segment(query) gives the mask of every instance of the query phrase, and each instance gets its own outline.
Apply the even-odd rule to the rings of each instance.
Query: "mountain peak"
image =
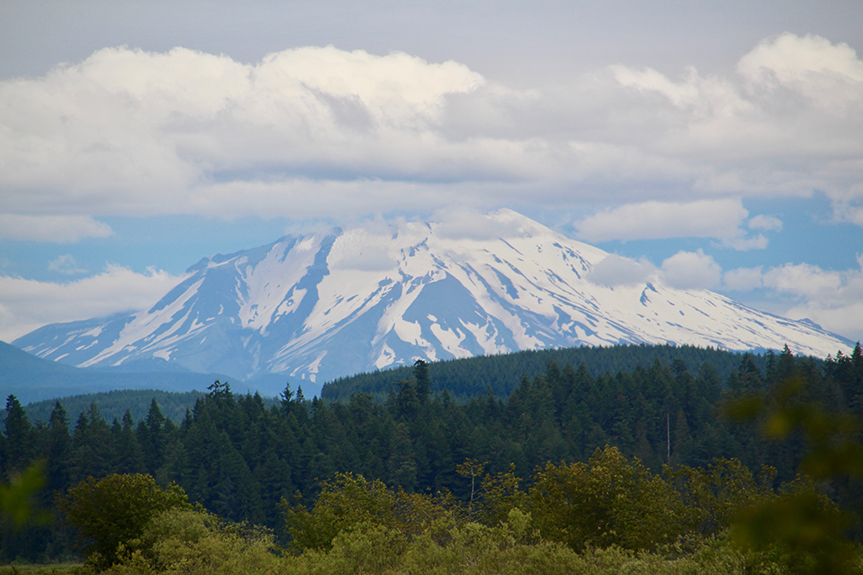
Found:
[[[550,347],[628,343],[677,343],[733,349],[780,349],[787,343],[795,353],[822,356],[850,347],[850,343],[807,322],[796,322],[752,310],[714,292],[671,289],[653,278],[609,285],[601,280],[597,265],[608,267],[608,253],[555,232],[512,210],[504,209],[486,215],[452,211],[431,222],[401,222],[391,225],[377,224],[286,237],[265,246],[204,259],[188,269],[189,276],[149,310],[111,319],[45,327],[15,341],[16,345],[39,356],[82,367],[116,366],[156,357],[194,371],[224,373],[247,381],[276,374],[314,393],[327,380],[360,372],[427,361]]]

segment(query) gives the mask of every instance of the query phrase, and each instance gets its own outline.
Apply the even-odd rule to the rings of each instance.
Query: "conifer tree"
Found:
[[[413,370],[414,377],[416,384],[416,392],[417,398],[420,404],[425,404],[429,397],[431,390],[431,380],[429,376],[428,365],[424,360],[420,359],[414,363]]]
[[[26,413],[17,398],[13,395],[9,395],[6,404],[6,418],[4,422],[5,440],[5,456],[4,469],[7,479],[23,471],[33,459],[33,430]]]
[[[58,400],[50,416],[48,434],[47,459],[47,487],[51,492],[63,489],[67,486],[69,477],[68,473],[70,440],[66,411]]]
[[[142,471],[143,463],[142,452],[135,433],[131,414],[128,409],[124,414],[121,426],[117,433],[115,434],[116,462],[115,472],[124,473],[137,473]]]

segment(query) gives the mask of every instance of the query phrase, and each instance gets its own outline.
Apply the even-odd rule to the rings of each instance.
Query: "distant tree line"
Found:
[[[122,420],[127,410],[134,420],[140,422],[146,418],[153,399],[157,402],[161,413],[168,419],[178,424],[184,419],[186,412],[192,409],[199,398],[203,397],[206,393],[197,391],[183,392],[171,392],[162,390],[144,389],[124,390],[126,389],[62,397],[62,404],[70,420],[75,422],[81,413],[90,410],[93,403],[97,405],[102,416],[108,421],[115,419]],[[34,423],[39,421],[48,422],[56,404],[56,398],[31,403],[24,406],[29,419]],[[268,398],[269,404],[275,404],[275,398]],[[0,412],[0,419],[5,418],[5,410]]]
[[[283,499],[312,508],[326,481],[346,472],[417,494],[451,493],[456,500],[470,504],[476,495],[476,480],[483,474],[512,474],[529,484],[554,475],[557,466],[589,462],[598,450],[613,445],[621,457],[638,459],[645,472],[660,473],[663,465],[705,469],[719,458],[739,460],[747,470],[775,467],[774,486],[793,480],[808,443],[802,434],[793,434],[780,443],[771,442],[756,431],[763,422],[733,423],[723,417],[723,404],[756,396],[779,402],[782,381],[802,381],[797,401],[820,404],[828,411],[863,415],[863,356],[859,344],[852,353],[821,362],[784,353],[764,355],[762,370],[751,355],[738,356],[738,365],[724,380],[707,361],[692,369],[681,359],[595,376],[582,365],[548,364],[540,374],[523,378],[506,400],[489,391],[466,402],[455,401],[449,390],[438,391],[429,365],[418,361],[409,378],[392,384],[383,402],[376,402],[370,394],[356,393],[346,402],[328,403],[320,399],[306,400],[301,391],[287,387],[277,405],[268,407],[259,395],[234,395],[227,383],[216,382],[178,425],[165,417],[154,400],[143,420],[135,422],[129,413],[108,423],[94,405],[71,423],[58,400],[47,422],[32,424],[15,396],[9,396],[0,444],[0,471],[7,483],[36,460],[44,461],[45,487],[38,502],[45,509],[54,508],[53,494],[65,492],[90,477],[97,479],[114,474],[150,474],[160,486],[176,482],[192,501],[223,519],[271,527],[283,543],[289,539],[280,505]],[[58,522],[18,529],[3,525],[1,560],[55,558],[71,552],[72,533]],[[843,508],[863,509],[863,494],[858,483],[848,480],[828,485],[829,496]],[[481,464],[483,472],[472,475],[466,462]]]
[[[660,345],[632,344],[603,347],[586,346],[523,351],[499,355],[491,355],[432,362],[428,364],[433,393],[447,390],[455,401],[465,401],[489,391],[496,397],[505,399],[520,385],[523,375],[531,378],[543,372],[550,363],[576,366],[583,365],[594,378],[607,373],[630,372],[639,366],[648,366],[657,361],[668,366],[678,359],[689,366],[700,366],[706,362],[712,365],[723,382],[737,368],[742,354],[718,348],[668,344]],[[367,393],[380,400],[386,399],[394,381],[408,380],[412,378],[412,366],[404,366],[395,368],[343,377],[323,385],[321,396],[325,401],[348,401],[355,393]],[[749,354],[750,360],[762,371],[766,370],[769,354]]]

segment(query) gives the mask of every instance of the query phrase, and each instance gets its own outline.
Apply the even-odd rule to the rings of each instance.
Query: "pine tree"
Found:
[[[145,468],[148,473],[154,475],[164,462],[165,452],[168,440],[165,428],[166,421],[154,397],[152,398],[146,419],[137,425],[137,443],[141,451]]]
[[[4,424],[6,442],[5,453],[4,470],[7,480],[21,472],[27,467],[34,457],[33,446],[33,430],[26,413],[17,398],[13,395],[9,395],[6,404],[6,417]]]
[[[115,458],[115,451],[111,431],[101,414],[97,405],[93,402],[89,409],[80,414],[72,439],[72,447],[70,455],[70,481],[74,484],[90,476],[98,478],[103,477],[112,472],[116,463]]]
[[[115,434],[115,442],[116,454],[115,458],[117,463],[114,472],[123,473],[139,473],[144,469],[142,452],[136,435],[134,430],[132,417],[128,408],[123,417],[121,429]]]
[[[414,489],[416,482],[417,466],[413,456],[413,451],[407,426],[403,421],[396,425],[395,432],[390,439],[389,452],[389,457],[386,464],[388,479],[386,483],[399,486],[409,492]]]
[[[66,412],[58,400],[50,416],[47,454],[48,458],[47,467],[47,486],[50,491],[59,491],[67,487],[69,476],[68,472],[70,444],[71,440],[69,433]]]
[[[414,363],[413,370],[414,377],[416,384],[416,392],[417,398],[420,404],[425,404],[427,401],[431,391],[431,381],[428,370],[428,364],[420,358]]]
[[[413,421],[417,414],[419,409],[419,401],[416,390],[416,385],[411,381],[402,381],[394,385],[398,388],[394,400],[391,405],[394,417],[398,419],[402,419],[408,422]]]

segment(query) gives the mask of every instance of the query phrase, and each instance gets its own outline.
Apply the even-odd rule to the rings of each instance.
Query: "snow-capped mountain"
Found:
[[[794,352],[822,357],[850,347],[850,342],[806,321],[793,321],[748,308],[710,291],[671,289],[655,279],[632,285],[608,285],[592,280],[592,270],[610,254],[566,237],[514,212],[503,210],[465,222],[407,223],[288,237],[256,249],[206,258],[187,270],[187,278],[148,310],[122,316],[46,326],[16,340],[14,344],[37,356],[81,367],[132,367],[157,363],[202,372],[220,372],[248,381],[272,373],[316,393],[323,383],[336,377],[411,363],[420,358],[430,361],[546,347],[632,343],[677,343],[733,349],[780,349],[787,343]]]

